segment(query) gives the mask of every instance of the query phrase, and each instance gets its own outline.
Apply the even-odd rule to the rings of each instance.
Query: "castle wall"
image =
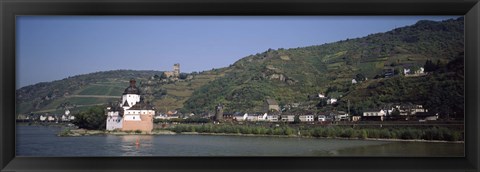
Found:
[[[122,130],[125,131],[127,131],[132,130],[130,131],[140,130],[146,132],[151,132],[153,128],[153,113],[150,113],[146,114],[141,114],[140,116],[141,120],[140,121],[136,120],[123,120],[123,126]]]
[[[122,128],[123,120],[119,115],[119,113],[118,111],[112,112],[114,111],[109,111],[108,113],[107,111],[107,115],[106,130],[107,130],[111,131],[116,129],[120,129]]]

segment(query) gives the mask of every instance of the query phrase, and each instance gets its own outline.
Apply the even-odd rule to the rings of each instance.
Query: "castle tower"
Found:
[[[223,119],[223,106],[222,104],[218,104],[216,107],[215,120],[218,121],[222,121]]]
[[[173,75],[176,77],[180,76],[180,65],[181,64],[178,63],[174,64],[173,69]]]
[[[122,102],[121,106],[125,109],[127,109],[131,107],[137,103],[138,102],[140,102],[140,91],[136,86],[136,81],[133,79],[131,79],[130,82],[130,86],[125,89],[123,94],[122,97]]]

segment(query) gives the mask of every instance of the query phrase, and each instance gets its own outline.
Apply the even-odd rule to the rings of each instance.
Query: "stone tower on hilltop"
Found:
[[[165,71],[164,74],[167,78],[176,78],[178,79],[180,75],[180,65],[181,64],[177,63],[173,65],[173,70],[171,71]]]
[[[173,74],[175,77],[179,77],[180,75],[180,65],[181,64],[177,63],[175,65],[174,63],[173,70]]]

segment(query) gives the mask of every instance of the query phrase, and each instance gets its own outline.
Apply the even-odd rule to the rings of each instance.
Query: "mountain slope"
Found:
[[[197,73],[188,74],[189,78],[177,81],[165,80],[160,78],[163,72],[159,71],[144,71],[122,70],[99,72],[71,77],[56,81],[23,87],[17,90],[17,113],[61,113],[63,107],[73,107],[74,112],[94,105],[117,101],[128,84],[128,79],[135,78],[144,95],[146,100],[153,104],[161,112],[178,109],[185,113],[190,112],[200,113],[213,111],[215,106],[219,103],[225,104],[225,112],[254,112],[263,111],[264,103],[267,98],[273,98],[283,106],[299,104],[302,109],[325,110],[317,107],[318,100],[311,100],[307,96],[325,92],[330,97],[339,98],[340,103],[336,108],[345,109],[347,98],[357,111],[361,110],[358,104],[364,100],[361,96],[368,91],[367,87],[376,88],[378,83],[396,79],[372,79],[382,75],[385,67],[393,68],[399,71],[403,71],[403,65],[415,66],[419,67],[424,65],[427,60],[448,64],[463,54],[464,48],[463,18],[438,22],[430,21],[419,21],[415,25],[399,28],[383,33],[372,34],[362,38],[349,39],[327,44],[306,47],[287,49],[270,50],[243,58],[228,67]],[[358,75],[365,76],[369,80],[354,86],[350,81]],[[382,101],[373,102],[367,106],[377,106],[383,103],[395,100],[382,97]],[[440,74],[431,80],[444,79],[445,74]],[[385,89],[379,85],[377,90]],[[412,79],[398,79],[407,81]],[[459,83],[460,79],[453,82]]]
[[[377,75],[381,75],[385,67],[392,67],[401,72],[403,65],[422,67],[428,59],[435,62],[448,63],[464,51],[463,18],[457,18],[440,22],[428,21],[419,21],[414,25],[395,29],[389,32],[374,34],[361,38],[352,39],[316,46],[300,48],[272,50],[243,58],[235,63],[231,72],[194,92],[192,96],[185,104],[187,111],[199,112],[212,111],[216,104],[221,103],[225,105],[225,111],[231,112],[242,111],[252,112],[263,111],[264,102],[266,98],[274,98],[282,105],[286,105],[299,103],[304,104],[305,108],[311,108],[313,102],[309,102],[308,95],[326,93],[331,97],[339,98],[346,93],[352,79],[359,74],[371,79]]]

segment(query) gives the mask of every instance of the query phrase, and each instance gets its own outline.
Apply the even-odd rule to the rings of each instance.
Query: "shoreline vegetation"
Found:
[[[308,138],[339,139],[366,140],[389,141],[427,142],[437,142],[464,143],[463,132],[443,127],[434,127],[425,129],[411,128],[358,128],[334,126],[308,127],[302,126],[295,128],[287,125],[281,126],[270,127],[251,125],[208,124],[201,125],[187,124],[179,124],[168,128],[156,129],[148,133],[140,131],[120,131],[92,130],[65,128],[56,135],[63,137],[78,136],[105,135],[174,135],[178,134],[193,135],[211,135],[234,136],[250,136],[273,137],[285,137]]]

